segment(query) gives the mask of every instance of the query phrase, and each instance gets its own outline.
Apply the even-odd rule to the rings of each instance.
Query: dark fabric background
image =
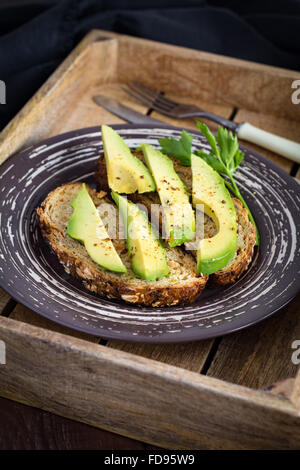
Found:
[[[7,89],[7,105],[0,105],[0,129],[8,122],[41,85],[84,35],[92,28],[98,28],[193,48],[292,69],[300,70],[300,0],[284,0],[277,2],[270,0],[217,0],[213,1],[195,0],[84,0],[5,1],[1,0],[0,5],[0,79],[5,81]]]

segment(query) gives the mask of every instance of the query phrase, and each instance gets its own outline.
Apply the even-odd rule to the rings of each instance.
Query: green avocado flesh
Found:
[[[128,255],[131,257],[131,267],[134,273],[139,277],[147,281],[154,281],[165,276],[169,273],[169,268],[166,259],[166,252],[153,228],[149,222],[145,213],[139,207],[122,196],[112,191],[112,198],[116,203],[122,216],[126,230],[127,244]]]
[[[137,191],[140,193],[155,191],[155,183],[149,171],[143,163],[136,157],[132,153],[121,137],[110,127],[104,124],[101,129],[103,144],[107,170],[108,183],[110,188],[116,192],[130,194]]]
[[[217,227],[218,232],[214,237],[201,240],[197,250],[197,272],[204,274],[211,274],[224,268],[234,256],[236,251],[237,243],[236,211],[230,195],[226,188],[223,178],[202,159],[196,155],[192,155],[191,159],[192,169],[193,189],[192,191],[194,208],[199,204],[204,205],[204,212],[213,219]]]
[[[159,195],[163,210],[165,235],[163,238],[166,238],[171,247],[177,246],[194,239],[196,229],[195,216],[192,206],[189,201],[189,195],[183,183],[177,174],[174,169],[173,162],[164,154],[147,144],[141,145],[146,163],[152,174],[156,184],[157,191]]]
[[[67,232],[70,237],[83,243],[89,255],[95,263],[108,270],[120,273],[127,272],[126,268],[122,262],[111,241],[108,235],[102,220],[88,192],[85,184],[83,182],[81,189],[73,200],[71,204],[74,210],[67,227]]]

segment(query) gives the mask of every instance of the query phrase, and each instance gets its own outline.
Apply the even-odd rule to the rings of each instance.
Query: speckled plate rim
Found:
[[[181,342],[205,339],[227,334],[250,326],[270,316],[282,308],[294,298],[300,288],[296,279],[289,287],[288,291],[289,295],[286,297],[284,302],[279,302],[270,310],[263,313],[260,311],[253,312],[250,318],[244,315],[233,322],[219,325],[214,325],[212,329],[205,330],[194,327],[189,330],[183,330],[176,334],[165,333],[155,337],[141,334],[134,336],[123,331],[121,335],[117,335],[113,332],[108,331],[91,331],[91,329],[83,326],[79,328],[74,326],[71,322],[57,320],[48,314],[35,307],[32,302],[25,300],[19,296],[0,278],[0,286],[19,302],[50,320],[77,330],[104,338],[110,338],[138,342],[164,343],[169,342]],[[27,148],[21,152],[13,155],[2,164],[0,168],[0,177],[3,173],[3,168],[9,164],[11,160],[44,145],[49,145],[70,138],[96,132],[99,132],[99,127],[90,127],[69,132],[49,138],[37,144]],[[251,155],[264,162],[265,165],[277,173],[295,189],[299,189],[298,184],[278,166],[261,155],[253,151],[241,146],[242,150]],[[181,131],[182,128],[162,124],[159,126],[131,125],[125,124],[111,126],[118,130],[153,129],[169,129]],[[187,129],[192,133],[201,136],[199,132]],[[186,307],[177,307],[177,309],[184,311]],[[298,219],[300,214],[300,210],[298,210]],[[123,307],[118,303],[120,309]]]

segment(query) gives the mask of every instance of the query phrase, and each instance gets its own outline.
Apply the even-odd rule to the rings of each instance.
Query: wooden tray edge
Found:
[[[256,391],[167,365],[75,338],[43,329],[4,317],[0,317],[0,337],[6,344],[6,365],[0,365],[1,396],[36,407],[140,440],[169,448],[263,448],[263,444],[270,448],[295,448],[300,445],[299,410],[288,399],[266,392]],[[227,426],[227,436],[223,435],[223,426]],[[299,386],[299,374],[296,381]],[[150,382],[152,387],[145,387]]]

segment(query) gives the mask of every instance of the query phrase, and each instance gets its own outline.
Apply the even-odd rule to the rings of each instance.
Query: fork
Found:
[[[138,82],[135,81],[122,88],[127,93],[139,101],[162,114],[175,118],[180,118],[203,117],[213,121],[225,127],[236,134],[240,138],[259,145],[264,148],[271,150],[294,161],[299,164],[300,162],[300,144],[258,128],[247,122],[236,123],[227,119],[201,109],[197,106],[192,104],[185,104],[179,103],[166,97],[160,92],[158,92]]]

